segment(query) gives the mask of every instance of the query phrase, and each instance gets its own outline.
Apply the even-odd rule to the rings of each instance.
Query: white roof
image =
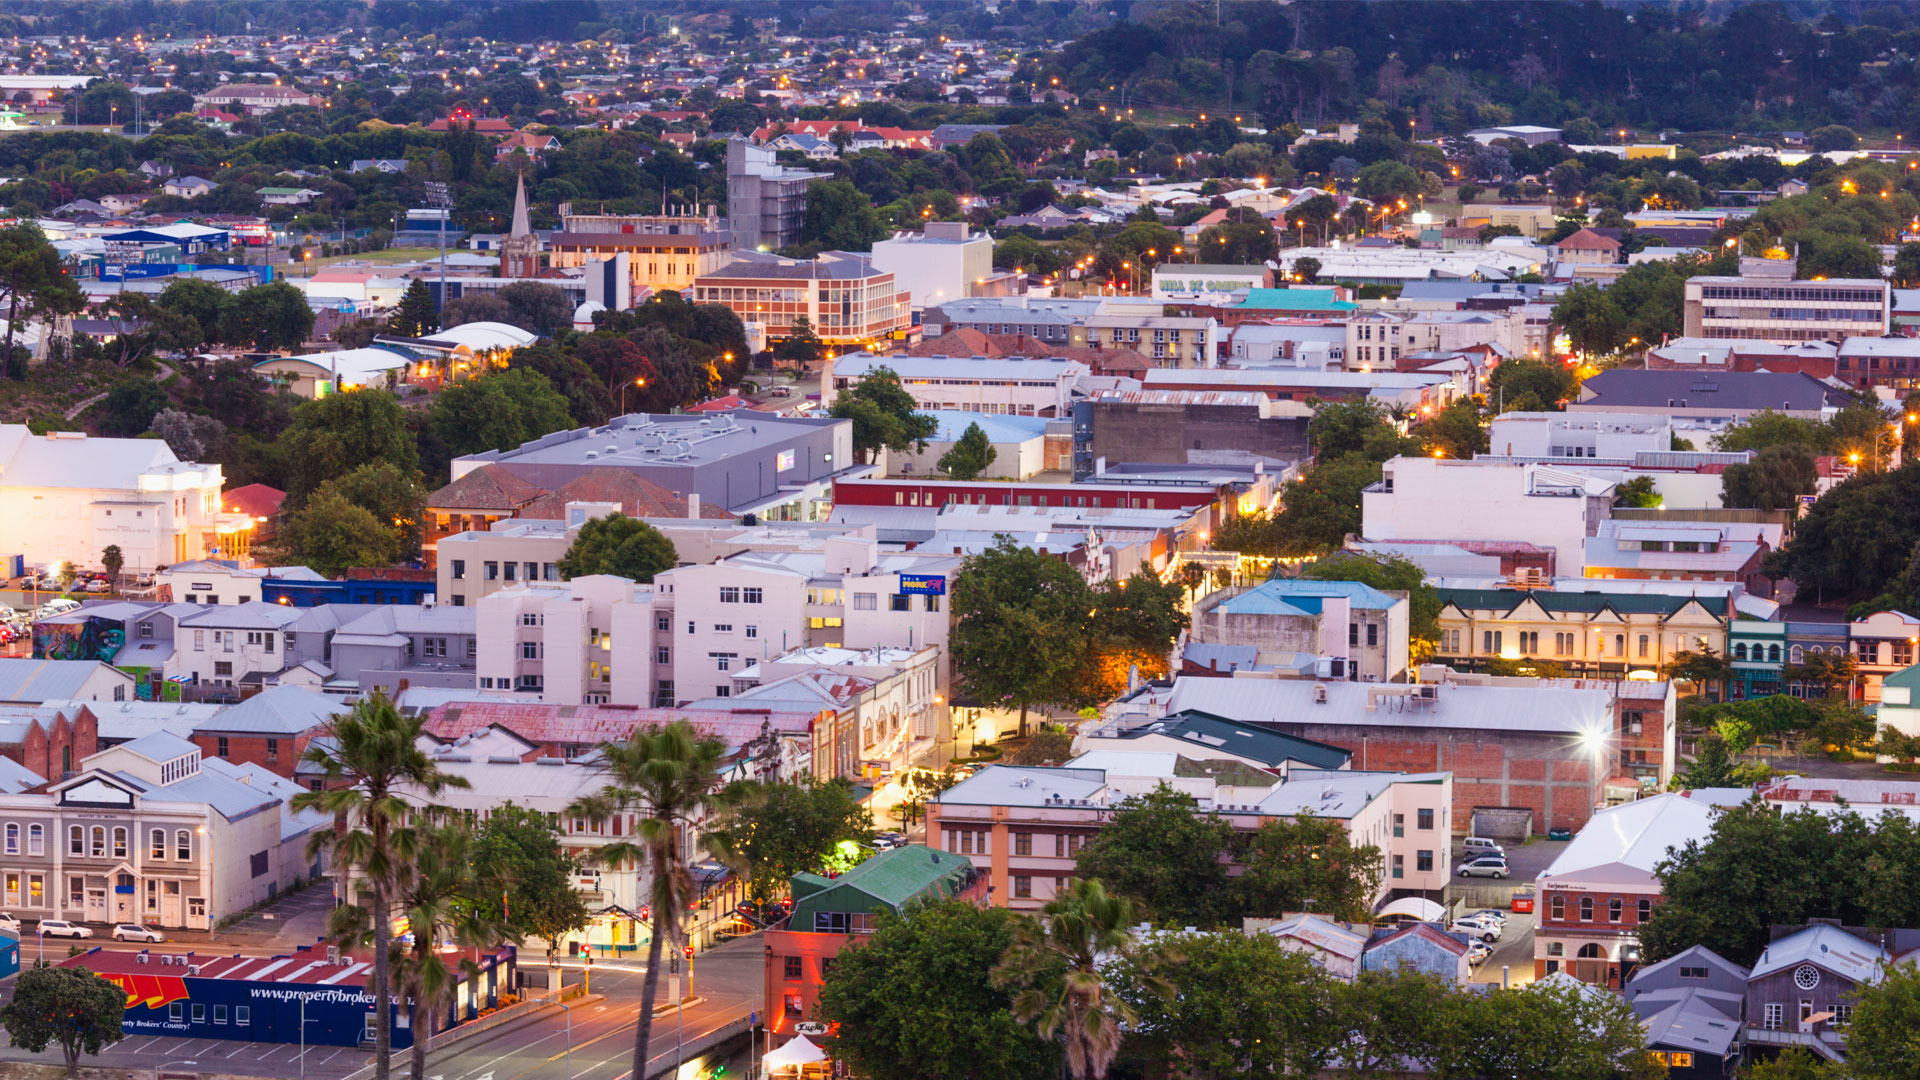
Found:
[[[1429,710],[1401,712],[1384,700],[1374,709],[1367,709],[1368,691],[1382,688],[1342,681],[1317,684],[1310,681],[1177,676],[1167,706],[1168,713],[1195,709],[1233,720],[1254,723],[1414,726],[1468,730],[1544,731],[1577,734],[1608,732],[1612,724],[1611,691],[1600,685],[1485,686],[1448,683],[1437,687],[1436,704]],[[1315,685],[1324,685],[1329,699],[1324,705],[1314,701]]]
[[[1882,963],[1890,959],[1887,951],[1835,927],[1819,923],[1768,944],[1749,975],[1749,981],[1804,963],[1810,963],[1858,983],[1877,983],[1882,975]]]
[[[1376,914],[1381,917],[1405,916],[1421,921],[1435,921],[1445,917],[1446,909],[1437,902],[1418,897],[1403,897],[1381,908]]]
[[[95,437],[77,433],[60,433],[56,436],[33,436],[25,425],[0,425],[0,482],[9,487],[69,488],[138,491],[140,476],[163,471],[182,471],[204,467],[181,462],[163,440]]]
[[[388,349],[368,347],[359,349],[342,350],[289,357],[280,357],[262,362],[255,366],[293,361],[305,362],[333,375],[344,383],[361,384],[388,371],[407,368],[411,363],[408,358]]]
[[[1611,807],[1596,813],[1538,879],[1543,886],[1598,888],[1611,885],[1646,885],[1655,883],[1654,867],[1668,856],[1671,849],[1683,847],[1690,841],[1707,842],[1716,813],[1712,806],[1681,794],[1664,794]]]
[[[538,335],[508,324],[486,321],[458,325],[431,335],[430,340],[463,345],[476,351],[515,348],[531,344],[538,339]]]

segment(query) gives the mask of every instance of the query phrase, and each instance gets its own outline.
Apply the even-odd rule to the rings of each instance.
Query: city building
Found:
[[[76,765],[99,749],[97,709],[110,709],[110,704],[50,700],[39,705],[0,706],[0,758],[11,764],[5,770],[7,787],[16,791],[34,787],[50,779],[71,776]]]
[[[1832,364],[1832,374],[1859,389],[1882,386],[1905,391],[1920,386],[1920,341],[1905,336],[1852,336],[1841,341]]]
[[[1725,594],[1698,594],[1681,587],[1659,592],[1601,592],[1562,588],[1540,589],[1479,589],[1442,586],[1436,660],[1457,666],[1480,667],[1489,659],[1549,661],[1580,677],[1619,678],[1633,671],[1657,671],[1677,653],[1709,651],[1729,656],[1728,620],[1738,611],[1735,601]],[[1781,625],[1755,622],[1755,626]]]
[[[169,677],[184,677],[185,681],[230,690],[249,685],[261,686],[292,666],[284,638],[290,626],[304,614],[291,606],[255,600],[231,604],[203,605],[205,610],[178,620],[175,629],[175,653],[169,668]]]
[[[1085,321],[1114,305],[1110,301],[1097,298],[1078,298],[1070,299],[1034,296],[999,298],[978,297],[936,305],[924,304],[923,324],[926,337],[932,339],[956,329],[968,328],[990,336],[1019,335],[1044,345],[1065,348],[1081,348],[1089,345]],[[1153,305],[1148,311],[1154,314],[1164,313],[1162,305]]]
[[[641,296],[646,289],[688,291],[699,277],[716,272],[730,260],[733,234],[709,205],[703,213],[685,212],[651,215],[566,214],[562,218],[562,228],[546,237],[550,261],[555,269],[580,268],[626,255],[630,296]]]
[[[499,277],[511,279],[523,279],[537,277],[541,271],[540,240],[531,227],[523,172],[517,176],[515,198],[509,233],[500,246]]]
[[[762,326],[769,337],[784,338],[792,335],[803,317],[818,340],[830,346],[859,346],[904,335],[912,324],[908,297],[891,272],[880,270],[868,254],[831,251],[803,261],[736,249],[731,260],[712,272],[700,275],[694,283],[692,301],[726,306],[747,323]]]
[[[785,923],[769,927],[762,936],[765,953],[765,1011],[770,1045],[776,1049],[795,1037],[795,1026],[816,1016],[821,984],[835,957],[875,930],[877,916],[883,912],[902,914],[915,902],[957,899],[979,903],[984,899],[986,878],[977,872],[971,860],[923,846],[912,845],[879,852],[846,873],[831,878],[811,873],[796,874],[791,883],[792,909]]]
[[[1196,798],[1196,812],[1216,814],[1238,830],[1251,831],[1268,822],[1306,817],[1344,822],[1355,846],[1373,845],[1382,852],[1381,888],[1375,902],[1404,895],[1439,895],[1450,874],[1452,779],[1448,774],[1294,770],[1283,778],[1231,759],[1215,759],[1211,742],[1196,739],[1187,753],[1098,748],[1057,769],[990,765],[927,802],[927,845],[968,859],[988,881],[988,901],[993,905],[1033,912],[1064,891],[1076,873],[1077,853],[1132,798],[1163,784]]]
[[[1060,452],[1049,453],[1050,444],[1059,440],[1049,440],[1048,429],[1053,422],[1043,417],[961,410],[928,409],[939,426],[921,450],[913,447],[905,451],[882,450],[885,475],[939,475],[941,459],[977,424],[987,439],[993,459],[978,476],[988,479],[1023,480],[1060,465]]]
[[[1424,540],[1524,541],[1554,551],[1560,572],[1581,564],[1587,540],[1610,512],[1615,482],[1556,466],[1514,463],[1490,463],[1419,457],[1398,457],[1384,464],[1382,479],[1362,492],[1362,537],[1369,541]]]
[[[1669,417],[1659,414],[1637,415],[1617,413],[1597,414],[1510,411],[1497,416],[1489,423],[1490,454],[1501,457],[1527,459],[1584,459],[1632,462],[1640,452],[1670,452],[1672,445],[1672,426]]]
[[[1310,454],[1306,434],[1310,413],[1253,391],[1130,390],[1102,389],[1080,397],[1072,403],[1072,469],[1075,480],[1091,479],[1097,461],[1136,463],[1187,464],[1233,460],[1258,462],[1278,475]]]
[[[1397,681],[1406,674],[1409,654],[1409,601],[1403,593],[1387,593],[1356,582],[1273,579],[1251,587],[1216,590],[1194,604],[1189,640],[1201,644],[1250,646],[1259,654],[1302,655],[1327,660],[1325,677],[1371,682]]]
[[[191,729],[190,739],[205,758],[217,758],[238,765],[254,766],[291,780],[309,743],[349,707],[339,698],[294,685],[274,686],[223,709],[211,716],[184,724]]]
[[[1066,417],[1071,409],[1075,385],[1092,373],[1084,362],[1059,358],[881,356],[865,353],[846,353],[827,360],[822,372],[823,398],[855,387],[873,372],[884,367],[894,372],[918,408],[933,411],[960,411],[1019,416]]]
[[[222,499],[224,480],[220,465],[181,462],[163,440],[91,437],[83,432],[31,433],[26,425],[0,424],[0,519],[9,523],[8,553],[21,555],[27,567],[55,568],[69,562],[81,569],[99,566],[100,551],[111,544],[120,547],[125,572],[151,572],[160,566],[188,561],[218,549],[225,534],[250,528],[251,519],[224,511]]]
[[[1884,335],[1889,329],[1891,286],[1883,279],[1795,279],[1795,260],[1742,257],[1739,276],[1696,276],[1685,281],[1683,304],[1683,335],[1690,338],[1758,339],[1771,342],[1834,341],[1847,337]]]
[[[777,163],[774,150],[757,146],[743,138],[730,138],[727,143],[727,170],[728,218],[733,244],[742,249],[778,250],[798,241],[809,183],[832,178],[832,174],[788,168]]]
[[[1151,358],[1155,367],[1190,369],[1217,367],[1223,331],[1213,317],[1173,316],[1159,313],[1145,314],[1112,311],[1087,318],[1084,323],[1087,347],[1134,351]]]
[[[43,658],[0,658],[0,705],[39,705],[51,700],[71,700],[92,702],[129,700],[135,697],[134,677],[99,659],[51,659]]]
[[[1804,419],[1823,420],[1852,402],[1846,390],[1799,372],[1775,373],[1766,371],[1701,373],[1678,370],[1614,369],[1600,372],[1583,381],[1578,399],[1567,404],[1567,412],[1578,414],[1606,412],[1665,416],[1680,436],[1705,446],[1701,439],[1764,410]]]
[[[455,483],[477,468],[493,464],[544,490],[555,490],[583,476],[611,468],[626,471],[667,491],[672,499],[685,500],[691,515],[695,500],[737,515],[754,514],[765,520],[818,520],[823,514],[830,480],[855,465],[851,421],[750,412],[709,414],[632,414],[615,417],[602,427],[555,432],[507,451],[486,451],[453,459],[450,475]]]
[[[1667,581],[1711,581],[1739,583],[1750,595],[1772,596],[1773,582],[1761,572],[1762,559],[1783,542],[1784,527],[1776,523],[1723,522],[1674,520],[1668,521],[1610,520],[1599,522],[1594,536],[1585,541],[1584,576],[1591,578]]]
[[[872,262],[875,269],[893,275],[897,291],[906,295],[913,309],[922,309],[969,296],[993,274],[993,240],[986,232],[972,233],[967,222],[927,222],[919,233],[903,232],[873,244]]]

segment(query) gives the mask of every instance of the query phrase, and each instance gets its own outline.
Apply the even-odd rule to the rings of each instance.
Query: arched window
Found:
[[[1609,899],[1608,906],[1609,923],[1621,923],[1623,915],[1623,903],[1621,899],[1617,898]]]
[[[1792,645],[1789,651],[1789,662],[1796,665],[1804,662],[1805,654],[1805,648],[1799,645]]]
[[[36,823],[30,825],[28,830],[29,848],[28,855],[44,855],[44,830],[41,824]]]
[[[129,833],[127,827],[114,827],[113,832],[113,857],[123,859],[128,856],[128,845]]]
[[[1645,923],[1650,920],[1651,910],[1651,899],[1643,897],[1638,902],[1637,921],[1640,923]]]
[[[153,829],[150,833],[150,858],[163,861],[166,857],[166,837],[164,829]]]
[[[102,826],[96,826],[91,829],[91,857],[106,857],[106,829]]]
[[[80,825],[72,825],[69,831],[69,854],[76,856],[81,856],[85,854],[84,830]]]
[[[4,849],[5,853],[11,855],[19,853],[19,840],[20,832],[18,823],[7,823],[5,827],[5,842]]]
[[[1595,943],[1590,942],[1582,946],[1576,955],[1578,959],[1606,959],[1602,947]]]
[[[1558,921],[1565,921],[1565,896],[1556,895],[1550,898],[1551,919]]]
[[[1748,657],[1748,646],[1744,643],[1736,643],[1734,650],[1734,659],[1745,661]]]
[[[1580,913],[1580,920],[1584,922],[1592,922],[1594,915],[1594,899],[1590,896],[1582,896],[1579,903]]]
[[[1781,648],[1778,644],[1768,646],[1768,662],[1778,663],[1781,659]]]
[[[190,861],[192,857],[191,833],[187,830],[182,829],[176,833],[176,858],[181,861]]]

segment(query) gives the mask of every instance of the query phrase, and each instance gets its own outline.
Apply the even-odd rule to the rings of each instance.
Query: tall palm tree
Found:
[[[996,987],[1021,986],[1011,1005],[1014,1015],[1023,1023],[1031,1022],[1043,1038],[1051,1039],[1063,1031],[1068,1068],[1080,1080],[1102,1080],[1120,1050],[1124,1026],[1138,1022],[1135,1010],[1107,987],[1097,964],[1103,959],[1135,947],[1133,902],[1123,897],[1110,895],[1097,880],[1077,879],[1065,893],[1048,902],[1037,917],[1028,917],[1015,927],[1015,937],[991,975]],[[1065,964],[1057,989],[1037,987],[1036,982]],[[1172,986],[1160,980],[1152,989],[1170,995]]]
[[[465,779],[445,774],[415,743],[421,734],[419,717],[402,715],[384,694],[377,691],[334,719],[326,732],[308,745],[302,760],[317,767],[323,777],[323,789],[295,795],[291,805],[296,810],[317,809],[335,816],[336,829],[319,831],[307,846],[310,858],[331,847],[339,879],[351,891],[356,875],[364,879],[371,897],[370,911],[361,911],[350,892],[330,920],[329,933],[344,944],[370,943],[373,966],[370,991],[375,1001],[374,1080],[389,1080],[391,1061],[391,917],[394,899],[421,847],[418,832],[408,824],[408,808],[401,791],[430,799],[450,787],[469,787]]]
[[[634,731],[626,740],[601,744],[598,763],[606,779],[605,787],[570,807],[566,815],[602,823],[622,813],[635,816],[630,840],[603,846],[594,853],[594,861],[611,866],[646,866],[649,872],[647,895],[654,919],[633,1054],[632,1080],[648,1080],[647,1064],[663,943],[679,948],[685,937],[682,919],[696,897],[688,867],[692,834],[704,825],[697,815],[715,802],[721,761],[726,748],[722,740],[702,735],[684,719],[659,728]]]
[[[456,820],[444,825],[421,827],[415,857],[395,900],[407,919],[412,948],[395,951],[393,976],[411,1000],[414,1039],[410,1053],[414,1080],[426,1080],[426,1055],[439,1017],[458,981],[435,950],[443,940],[462,947],[491,947],[514,935],[505,922],[491,918],[476,900],[496,894],[502,884],[475,868],[472,831],[464,821]],[[469,957],[457,962],[471,985],[478,985],[479,965]]]

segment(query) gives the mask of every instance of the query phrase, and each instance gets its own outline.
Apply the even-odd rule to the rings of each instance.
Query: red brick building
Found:
[[[310,740],[322,733],[343,708],[340,700],[296,685],[271,687],[217,714],[208,722],[196,728],[191,739],[205,757],[218,757],[236,764],[254,764],[283,777],[294,778],[298,763]]]
[[[79,762],[97,751],[97,721],[92,711],[84,705],[53,707],[8,705],[0,707],[0,755],[30,770],[49,781],[57,781],[76,770]]]

